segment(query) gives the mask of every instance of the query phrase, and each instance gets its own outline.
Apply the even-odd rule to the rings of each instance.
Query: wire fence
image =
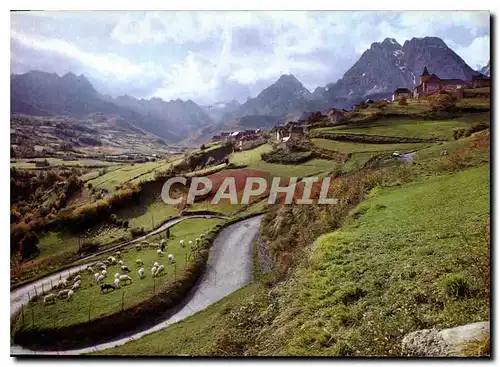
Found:
[[[55,328],[60,324],[65,324],[63,318],[63,313],[56,315],[50,313],[50,317],[53,321],[51,326],[39,313],[41,312],[35,312],[36,303],[40,303],[49,307],[51,304],[61,302],[85,302],[85,300],[75,299],[80,291],[75,292],[69,300],[67,293],[68,289],[64,289],[64,293],[59,293],[58,284],[63,280],[62,273],[58,281],[50,280],[39,285],[39,287],[33,287],[33,290],[28,292],[28,304],[22,304],[20,312],[21,324],[26,329],[46,328],[51,327]],[[137,297],[137,292],[128,292],[127,298],[127,282],[123,281],[122,285],[114,289],[101,289],[100,284],[93,284],[91,287],[104,295],[113,292],[121,292],[121,295],[112,308],[107,307],[104,315],[100,307],[100,302],[96,302],[91,298],[86,302],[87,306],[78,306],[78,317],[73,320],[73,323],[88,322],[101,317],[117,312],[122,312],[129,307],[132,307],[147,299],[141,296]],[[169,265],[172,265],[173,272],[169,274],[168,278],[163,277],[152,276],[139,280],[133,280],[136,281],[145,282],[150,281],[151,286],[145,288],[144,294],[150,293],[151,298],[159,293],[164,285],[171,281],[175,282],[184,271],[183,266],[178,266],[177,261],[173,260]],[[184,254],[184,268],[188,266],[200,256],[201,247],[197,244]],[[207,263],[207,268],[206,277],[208,281],[212,281],[216,284],[216,271]],[[53,295],[49,300],[45,297],[51,294]],[[67,275],[69,278],[72,274],[68,271]],[[211,274],[215,274],[212,278]]]

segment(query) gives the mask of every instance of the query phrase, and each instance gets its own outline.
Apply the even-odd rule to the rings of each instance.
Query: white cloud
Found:
[[[478,65],[485,66],[490,59],[490,39],[489,35],[484,37],[479,37],[474,39],[472,43],[468,46],[464,47],[456,44],[450,40],[446,41],[449,46],[454,45],[453,50],[461,57],[474,69],[476,69]]]

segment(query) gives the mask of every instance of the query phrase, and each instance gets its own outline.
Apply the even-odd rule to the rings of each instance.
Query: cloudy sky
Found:
[[[155,96],[165,99],[192,99],[200,105],[235,99],[243,103],[249,96],[253,97],[283,74],[292,73],[310,90],[341,78],[372,42],[380,42],[387,37],[395,38],[401,44],[412,37],[439,36],[475,70],[489,61],[489,12],[470,12],[335,12],[327,11],[315,12],[293,11],[269,12],[205,12],[141,12],[99,11],[89,12],[73,11],[69,12],[27,12],[11,13],[11,73],[21,73],[34,69],[63,74],[69,71],[87,76],[99,92],[115,96],[125,94],[143,98]]]

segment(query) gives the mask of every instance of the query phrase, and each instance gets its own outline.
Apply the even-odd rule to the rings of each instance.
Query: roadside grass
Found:
[[[246,165],[248,169],[252,169],[266,172],[275,177],[303,177],[330,171],[334,169],[336,165],[333,161],[322,159],[312,159],[304,163],[296,165],[292,165],[269,163],[266,162],[261,159],[261,154],[272,150],[272,146],[269,144],[264,144],[254,149],[246,151],[233,153],[230,157],[230,162],[239,165]]]
[[[196,237],[224,221],[217,219],[188,219],[170,228],[171,239],[167,240],[164,257],[157,257],[156,248],[144,248],[138,252],[133,245],[121,250],[121,258],[131,271],[130,275],[133,280],[131,284],[125,285],[118,290],[104,294],[100,293],[100,286],[96,284],[93,275],[89,274],[84,271],[80,273],[82,278],[81,289],[74,294],[72,300],[58,299],[56,303],[51,305],[44,305],[42,296],[39,300],[31,302],[24,309],[25,316],[23,321],[20,317],[18,327],[30,328],[33,324],[34,315],[34,328],[51,328],[64,326],[89,321],[89,307],[91,319],[120,311],[122,307],[122,295],[124,302],[124,308],[132,307],[138,303],[151,297],[161,284],[171,280],[182,273],[185,263],[190,261],[187,257],[191,250],[187,244],[189,240],[194,241]],[[152,279],[151,272],[152,264],[156,261],[165,266],[165,274]],[[123,274],[118,264],[107,268],[108,275],[103,283],[112,283],[116,272]],[[145,278],[140,281],[137,272],[140,267],[145,267]],[[167,258],[167,254],[174,254],[176,265],[171,265]],[[180,247],[179,242],[180,238],[186,239],[186,248]],[[144,266],[136,265],[136,259],[140,259],[144,262]],[[157,234],[156,239],[161,237]]]
[[[217,339],[224,331],[230,322],[231,310],[247,305],[252,299],[264,292],[260,283],[255,282],[236,291],[219,301],[211,305],[204,310],[197,313],[160,331],[149,334],[120,346],[93,353],[91,355],[181,355],[206,356],[212,354]]]
[[[187,206],[185,212],[189,213],[189,212],[206,210],[230,216],[238,212],[243,206],[240,204],[232,204],[227,200],[222,200],[217,204],[213,204],[210,202],[204,201],[200,202],[196,202]]]
[[[369,198],[353,210],[353,219],[338,231],[321,237],[306,266],[299,270],[289,288],[289,305],[281,312],[284,316],[270,328],[275,330],[266,339],[277,341],[275,350],[267,350],[283,355],[398,355],[401,338],[408,332],[431,327],[443,328],[489,319],[489,289],[485,290],[484,277],[489,277],[489,167],[485,165],[454,173],[435,176],[422,181],[399,186],[374,189]],[[459,294],[450,291],[449,277],[460,279],[467,291]]]
[[[469,128],[473,124],[479,122],[490,122],[490,113],[482,113],[468,114],[456,119],[431,121],[425,120],[418,120],[395,118],[390,118],[371,122],[355,123],[334,127],[322,128],[314,130],[320,132],[360,134],[394,136],[422,138],[437,138],[445,140],[453,140],[453,130],[460,128]]]
[[[161,188],[160,183],[151,186],[142,190],[138,197],[137,201],[133,201],[125,207],[120,209],[115,213],[118,218],[129,221],[129,228],[142,228],[147,231],[154,229],[162,222],[171,217],[179,215],[179,209],[175,206],[166,204],[161,197]]]

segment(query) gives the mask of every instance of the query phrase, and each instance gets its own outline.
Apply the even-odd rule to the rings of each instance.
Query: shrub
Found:
[[[206,149],[206,147],[203,143],[200,147],[201,152],[202,151]]]
[[[99,243],[94,241],[86,241],[82,243],[81,243],[79,247],[78,254],[83,255],[91,254],[97,252],[99,249]]]
[[[454,110],[456,106],[455,102],[450,94],[444,91],[440,91],[439,93],[432,95],[427,98],[432,111],[450,111]]]
[[[374,105],[375,108],[379,109],[383,109],[387,107],[388,102],[384,100],[380,101],[377,101]]]
[[[407,98],[403,96],[403,97],[400,98],[398,102],[398,105],[402,106],[406,106],[408,105]]]
[[[139,237],[145,234],[145,231],[143,227],[138,228],[137,226],[136,228],[134,228],[130,229],[130,234],[131,232],[132,237],[137,238],[135,237]]]
[[[469,295],[471,291],[470,286],[466,279],[460,275],[456,274],[447,274],[443,279],[443,283],[446,293],[450,296],[461,298],[465,297]]]

